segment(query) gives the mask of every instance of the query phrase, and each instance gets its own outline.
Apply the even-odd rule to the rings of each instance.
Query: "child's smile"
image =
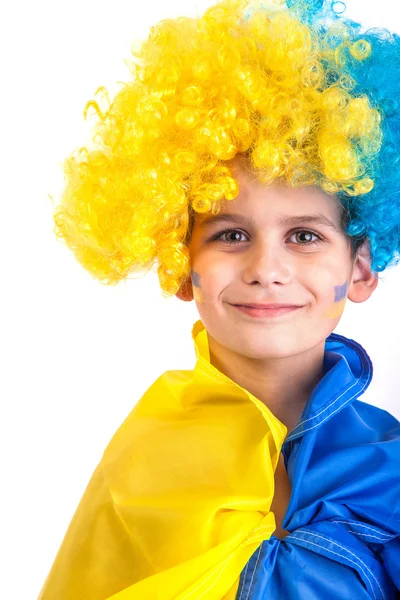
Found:
[[[208,336],[211,362],[222,372],[264,402],[285,423],[294,424],[311,391],[322,376],[325,340],[334,330],[343,312],[348,297],[353,302],[362,302],[368,298],[378,283],[371,271],[369,248],[365,245],[353,256],[351,242],[342,227],[340,202],[337,197],[316,187],[291,188],[280,184],[266,186],[250,176],[241,163],[236,161],[232,169],[240,190],[234,200],[224,201],[218,214],[196,214],[189,248],[191,264],[190,282],[181,298],[187,300],[194,299]],[[264,308],[273,304],[276,308]]]

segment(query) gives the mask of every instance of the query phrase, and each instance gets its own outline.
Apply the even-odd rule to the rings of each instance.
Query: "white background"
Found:
[[[53,234],[52,205],[49,195],[57,192],[62,180],[60,163],[66,154],[82,143],[87,127],[82,119],[83,107],[100,85],[112,86],[129,76],[123,60],[129,57],[131,41],[146,37],[150,26],[163,18],[200,14],[214,2],[203,0],[135,1],[71,0],[67,2],[31,1],[8,3],[0,21],[2,91],[0,99],[1,173],[3,218],[1,224],[2,267],[1,320],[1,489],[1,545],[7,560],[2,560],[0,597],[9,600],[36,599],[85,487],[110,438],[151,383],[165,370],[193,368],[195,358],[190,328],[198,318],[195,304],[162,297],[155,272],[112,288],[100,284],[87,273]],[[385,409],[400,418],[399,319],[400,266],[383,274],[375,294],[364,304],[348,303],[336,332],[361,342],[374,363],[374,379],[362,399]],[[364,0],[348,0],[348,15],[369,25],[385,26],[400,32],[400,19],[392,0],[380,0],[379,13],[373,17],[375,2]]]

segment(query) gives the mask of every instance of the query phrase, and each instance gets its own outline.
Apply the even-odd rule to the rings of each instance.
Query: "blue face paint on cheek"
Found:
[[[334,286],[335,292],[335,297],[334,302],[338,302],[342,300],[346,297],[347,293],[347,283],[346,281],[343,285],[339,286]]]
[[[348,285],[346,281],[343,285],[338,286],[334,286],[334,291],[335,295],[334,300],[334,304],[331,309],[328,310],[324,315],[330,318],[336,318],[340,317],[344,310],[347,294]]]
[[[193,288],[193,296],[196,302],[199,303],[203,303],[204,299],[201,290],[201,286],[200,281],[201,277],[200,274],[192,270],[191,272],[191,276]]]
[[[199,288],[201,287],[200,282],[200,274],[196,272],[192,271],[191,270],[191,274],[192,282],[194,286]]]

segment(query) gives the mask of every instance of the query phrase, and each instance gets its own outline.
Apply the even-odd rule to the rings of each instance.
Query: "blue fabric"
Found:
[[[324,376],[313,390],[298,424],[285,440],[282,450],[292,490],[290,501],[282,525],[290,534],[281,540],[273,536],[261,544],[242,571],[236,600],[360,600],[364,599],[393,600],[400,598],[400,422],[388,412],[356,399],[367,389],[373,374],[372,362],[363,347],[352,339],[332,333],[325,341]]]

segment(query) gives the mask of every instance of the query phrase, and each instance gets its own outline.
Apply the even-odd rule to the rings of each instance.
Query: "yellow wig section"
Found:
[[[63,239],[81,264],[102,283],[115,284],[135,272],[146,272],[155,264],[163,293],[167,297],[176,293],[191,270],[187,242],[191,213],[219,212],[221,200],[233,200],[240,189],[232,173],[231,162],[236,155],[245,155],[260,181],[268,185],[279,177],[293,187],[316,184],[330,192],[346,191],[350,195],[368,193],[374,185],[370,163],[381,147],[380,113],[371,107],[366,96],[352,98],[353,80],[342,72],[342,47],[331,48],[315,30],[298,20],[284,7],[253,2],[251,13],[244,14],[249,3],[242,0],[224,0],[196,18],[165,19],[152,28],[149,36],[133,54],[135,58],[130,67],[132,80],[124,84],[106,110],[101,111],[96,100],[88,101],[86,110],[95,108],[98,118],[93,127],[90,144],[73,152],[65,161],[66,185],[54,215],[57,236]],[[367,44],[349,44],[349,50],[355,60],[365,60],[369,52]],[[346,30],[340,32],[346,47]],[[328,86],[327,77],[336,82]]]

